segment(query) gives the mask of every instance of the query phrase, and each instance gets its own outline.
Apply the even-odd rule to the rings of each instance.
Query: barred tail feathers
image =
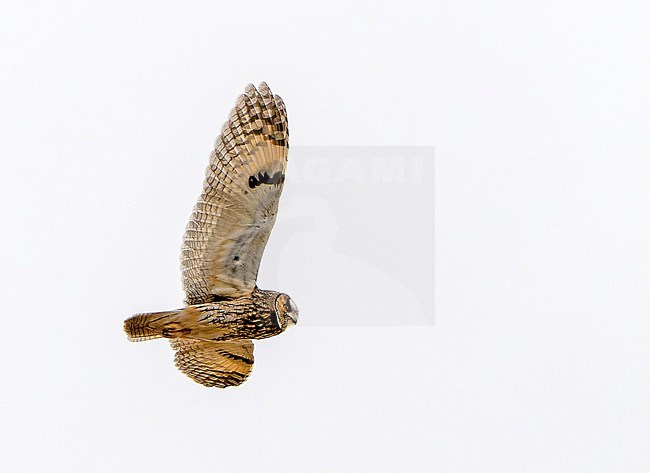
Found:
[[[168,323],[176,321],[181,311],[177,310],[171,311],[137,314],[124,321],[124,329],[129,340],[133,342],[137,342],[164,337],[163,330]]]

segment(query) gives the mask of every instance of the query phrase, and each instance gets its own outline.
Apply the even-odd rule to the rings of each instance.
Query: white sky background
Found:
[[[48,5],[7,2],[0,4],[0,211],[0,284],[4,336],[0,345],[0,471],[180,472],[185,471],[353,472],[436,471],[650,471],[649,216],[650,188],[648,2],[582,2],[406,2],[298,3],[266,2],[227,3],[63,2]],[[436,146],[435,325],[329,326],[310,322],[321,307],[340,307],[337,319],[365,298],[375,307],[384,292],[375,265],[355,261],[354,287],[340,295],[320,284],[304,292],[305,282],[352,274],[332,263],[323,274],[304,239],[292,248],[272,239],[260,273],[260,287],[277,278],[302,308],[300,325],[277,338],[257,343],[255,370],[244,386],[223,391],[203,388],[176,371],[166,342],[127,343],[121,320],[135,312],[179,307],[182,299],[178,262],[181,234],[199,191],[211,144],[245,83],[264,80],[286,100],[293,146]],[[389,212],[368,229],[369,239],[382,230],[390,237],[384,251],[402,253],[417,274],[430,278],[432,261],[413,255],[412,232],[392,226]],[[335,264],[355,257],[348,246],[340,248]],[[340,199],[364,199],[348,185]],[[351,218],[337,228],[359,232]]]

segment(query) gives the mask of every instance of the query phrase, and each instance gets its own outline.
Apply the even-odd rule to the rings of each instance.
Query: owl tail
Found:
[[[171,334],[165,333],[174,326],[173,322],[176,322],[181,311],[171,311],[150,313],[138,314],[127,319],[124,323],[124,329],[129,340],[135,342],[164,337],[170,337]]]

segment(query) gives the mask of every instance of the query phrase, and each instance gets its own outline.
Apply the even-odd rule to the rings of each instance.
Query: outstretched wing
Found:
[[[187,304],[196,304],[224,298],[234,298],[251,293],[255,286],[260,260],[276,218],[279,198],[283,187],[288,151],[288,125],[284,103],[280,97],[272,93],[263,81],[257,90],[252,84],[248,85],[236,104],[216,141],[206,173],[203,190],[186,229],[181,256],[182,277]]]
[[[176,350],[175,363],[180,370],[195,381],[207,387],[217,387],[224,388],[230,386],[236,386],[244,382],[252,370],[254,360],[253,353],[253,344],[251,340],[218,341],[187,339],[171,339],[171,346]]]

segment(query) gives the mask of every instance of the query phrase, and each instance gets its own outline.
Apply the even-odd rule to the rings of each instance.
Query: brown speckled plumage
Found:
[[[250,83],[237,102],[215,143],[201,193],[185,232],[181,256],[182,277],[186,307],[180,310],[136,315],[126,320],[124,326],[130,340],[139,341],[162,337],[169,338],[176,353],[175,361],[178,368],[196,381],[207,386],[225,387],[241,384],[250,373],[253,363],[253,339],[265,338],[279,334],[297,321],[298,309],[287,295],[272,291],[262,291],[256,288],[257,273],[263,252],[275,221],[284,181],[288,151],[288,123],[282,98],[273,94],[264,82],[257,89]]]

